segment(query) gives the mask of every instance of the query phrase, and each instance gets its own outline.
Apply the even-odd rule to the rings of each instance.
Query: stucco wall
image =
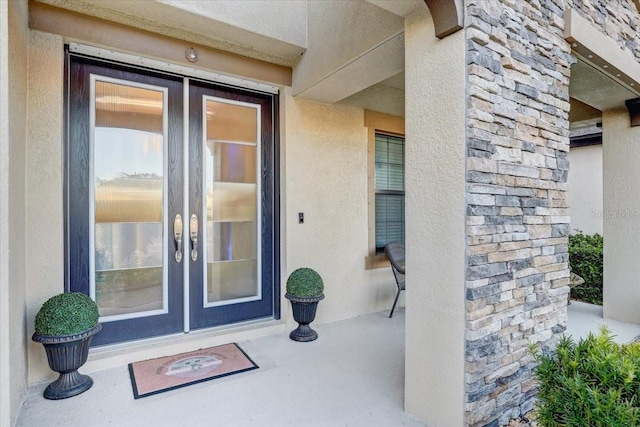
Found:
[[[604,220],[604,284],[603,289],[604,317],[629,323],[640,324],[640,285],[638,281],[640,274],[640,264],[637,257],[640,252],[640,241],[637,237],[640,233],[640,203],[638,199],[638,188],[640,188],[640,176],[637,171],[640,160],[640,127],[629,127],[629,115],[625,107],[603,112],[603,182],[605,187],[603,206],[606,213]]]
[[[8,260],[6,256],[9,247],[8,228],[8,221],[9,203],[8,199],[9,183],[9,131],[8,127],[9,119],[9,92],[8,69],[9,58],[8,19],[8,2],[0,2],[0,427],[7,427],[12,424],[11,409],[12,392],[11,387],[11,372],[10,367],[11,363],[10,340],[11,333],[9,309],[10,305],[9,290],[9,277]]]
[[[25,188],[25,144],[27,136],[27,100],[28,50],[27,2],[4,2],[0,7],[0,191],[0,426],[9,426],[13,424],[27,387],[27,367],[25,358],[27,335],[25,320],[26,283]]]
[[[9,279],[7,263],[4,259],[10,243],[7,234],[8,228],[8,201],[6,197],[9,189],[8,182],[8,168],[9,162],[8,153],[9,141],[8,124],[9,120],[8,113],[9,100],[8,95],[9,84],[8,79],[8,3],[3,1],[0,5],[0,426],[4,427],[11,425],[10,406],[11,393],[10,368],[10,349],[9,345],[11,329],[9,323]]]
[[[343,105],[332,106],[293,98],[288,90],[282,97],[282,165],[283,171],[281,187],[283,235],[283,281],[296,267],[307,266],[315,268],[324,277],[326,297],[319,306],[316,323],[323,323],[390,308],[396,288],[390,269],[364,270],[364,260],[368,250],[368,143],[363,108]],[[31,58],[29,135],[27,175],[28,215],[28,239],[34,242],[29,252],[28,269],[29,298],[27,318],[32,331],[34,316],[42,302],[52,295],[63,290],[62,127],[62,87],[63,57],[62,39],[57,36],[33,31],[31,38]],[[52,378],[42,347],[29,343],[30,383],[38,383]],[[293,325],[288,301],[284,300],[282,316],[291,329]],[[298,212],[305,212],[305,224],[298,224]]]
[[[42,303],[55,294],[64,291],[63,180],[63,40],[55,35],[32,31],[30,35],[29,76],[29,109],[26,175],[27,179],[27,239],[30,243],[27,261],[28,302],[27,307],[28,330],[33,332],[33,324],[35,316]],[[47,364],[45,353],[41,345],[29,340],[29,379],[31,383],[43,381],[54,377]]]
[[[571,217],[571,231],[580,230],[587,234],[603,233],[603,183],[602,179],[603,167],[603,145],[590,146],[571,148],[568,156],[571,167],[568,177],[569,216]]]
[[[284,245],[282,256],[285,264],[282,272],[283,284],[290,272],[299,267],[313,267],[323,277],[326,297],[319,305],[316,321],[320,323],[347,318],[391,307],[396,288],[390,268],[370,270],[364,270],[364,259],[368,254],[368,181],[367,177],[368,153],[367,130],[364,126],[364,111],[357,107],[324,104],[291,97],[291,90],[287,88],[284,103],[283,185],[280,197],[283,201]],[[283,315],[290,319],[290,307],[287,301],[283,306]],[[298,224],[298,212],[304,212],[304,224]]]
[[[464,32],[460,31],[442,40],[436,40],[433,21],[426,8],[422,8],[405,19],[406,127],[406,205],[407,291],[405,361],[405,409],[430,426],[459,426],[464,424],[464,342],[465,190],[465,48]]]

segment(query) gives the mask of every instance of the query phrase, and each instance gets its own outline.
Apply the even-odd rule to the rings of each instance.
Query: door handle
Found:
[[[192,214],[190,220],[190,236],[192,248],[191,251],[191,260],[196,261],[198,257],[197,247],[198,239],[198,219],[196,214]]]
[[[179,264],[182,260],[183,255],[182,251],[182,247],[183,225],[182,218],[180,214],[176,214],[174,221],[174,237],[176,245],[175,259]]]

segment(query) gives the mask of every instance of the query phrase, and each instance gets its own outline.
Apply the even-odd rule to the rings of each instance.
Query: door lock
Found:
[[[190,220],[190,236],[192,248],[191,251],[191,257],[192,261],[196,261],[198,257],[197,247],[198,241],[198,219],[196,214],[192,214]]]
[[[179,264],[182,260],[183,255],[182,251],[182,247],[183,225],[182,218],[180,214],[175,215],[173,230],[174,228],[174,237],[176,245],[175,259]]]

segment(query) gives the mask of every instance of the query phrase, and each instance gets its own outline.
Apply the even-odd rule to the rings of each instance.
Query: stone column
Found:
[[[567,208],[569,77],[572,58],[569,46],[563,38],[564,20],[560,2],[539,2],[470,0],[466,3],[467,80],[467,222],[465,426],[500,426],[532,409],[535,390],[532,377],[533,361],[528,348],[529,343],[551,346],[566,326],[566,308],[569,278],[567,239],[570,227]]]

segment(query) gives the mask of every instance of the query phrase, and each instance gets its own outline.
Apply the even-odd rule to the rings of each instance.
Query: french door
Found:
[[[97,345],[178,333],[253,319],[278,316],[276,253],[277,242],[276,151],[274,122],[274,96],[142,69],[113,64],[68,54],[67,107],[68,111],[66,172],[67,210],[66,270],[69,289],[90,295],[99,307],[103,331],[93,339]]]

